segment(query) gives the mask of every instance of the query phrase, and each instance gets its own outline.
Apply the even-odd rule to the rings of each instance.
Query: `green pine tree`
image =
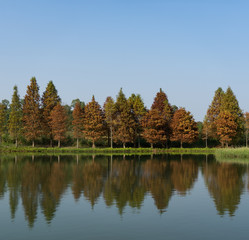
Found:
[[[12,101],[10,107],[10,111],[9,122],[8,127],[10,135],[15,141],[16,147],[18,146],[18,140],[22,132],[22,108],[17,86],[14,86],[14,92],[12,97]]]
[[[6,105],[5,105],[1,103],[0,104],[0,144],[2,141],[2,135],[5,133],[6,129],[6,122],[7,112]]]

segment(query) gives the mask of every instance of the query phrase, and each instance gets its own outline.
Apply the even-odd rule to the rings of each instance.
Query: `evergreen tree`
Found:
[[[237,131],[236,135],[233,139],[234,142],[237,142],[243,136],[244,130],[244,116],[242,111],[239,106],[239,104],[236,98],[236,97],[230,87],[228,87],[228,88],[222,99],[221,108],[222,111],[227,111],[231,113],[237,126]]]
[[[108,128],[108,140],[110,134],[110,145],[112,149],[113,147],[113,133],[114,119],[115,109],[115,105],[114,101],[112,97],[107,97],[107,98],[104,104],[104,110],[105,120],[107,124]]]
[[[61,141],[65,139],[66,138],[67,124],[67,117],[65,108],[59,103],[53,108],[53,109],[51,112],[51,126],[53,138],[58,141],[58,147],[60,147],[61,143]]]
[[[181,147],[182,149],[182,143],[191,143],[195,141],[199,135],[197,127],[197,123],[195,122],[193,117],[189,111],[187,111],[183,108],[179,108],[175,113],[172,120],[172,131],[173,129],[172,140],[175,141],[180,141]]]
[[[210,137],[214,139],[218,139],[217,132],[217,128],[215,122],[221,110],[222,101],[224,94],[224,90],[223,92],[222,88],[218,88],[215,92],[215,94],[211,104],[208,109],[204,121],[204,126],[203,128],[205,132],[204,133],[206,139],[208,139]]]
[[[219,115],[216,121],[217,129],[217,134],[222,145],[223,147],[224,145],[225,144],[228,148],[228,144],[232,142],[237,133],[238,126],[235,118],[233,114],[227,110],[222,110]]]
[[[92,147],[95,148],[95,142],[99,139],[104,135],[104,115],[102,110],[99,104],[95,100],[94,95],[92,98],[92,101],[88,103],[85,107],[84,120],[84,129],[83,131],[85,138],[92,141]]]
[[[82,136],[83,128],[83,110],[81,106],[80,102],[76,102],[75,107],[74,105],[73,115],[73,119],[72,123],[73,127],[73,132],[74,138],[78,139],[77,140],[77,148],[79,148],[79,138],[83,137]]]
[[[246,147],[248,147],[248,138],[249,124],[249,112],[246,112],[244,115],[245,121],[244,119],[245,123],[245,129],[246,143]]]
[[[14,86],[14,92],[12,97],[12,101],[10,107],[10,111],[9,122],[8,127],[10,135],[12,136],[15,141],[16,147],[18,146],[18,140],[22,132],[22,108],[17,86]]]
[[[5,133],[6,129],[6,119],[7,113],[6,106],[4,104],[0,103],[0,144],[2,141],[2,135]]]
[[[61,100],[55,87],[52,81],[48,81],[50,82],[48,83],[46,89],[43,94],[42,99],[42,111],[43,129],[43,134],[50,139],[50,146],[52,146],[52,132],[51,121],[52,121],[51,117],[51,113],[54,107],[59,103],[61,103]]]
[[[135,119],[135,124],[136,122],[135,129],[135,136],[138,140],[138,147],[140,147],[140,135],[142,131],[141,125],[141,121],[143,117],[146,113],[146,109],[144,105],[144,103],[140,95],[138,93],[137,95],[133,94],[129,97],[128,102],[134,115]]]
[[[41,116],[40,103],[39,86],[37,85],[36,78],[32,77],[30,81],[30,85],[27,87],[27,91],[24,99],[23,112],[23,118],[24,134],[27,139],[32,141],[33,148],[35,143],[34,143],[37,138],[41,136],[42,130]]]
[[[121,88],[117,97],[117,99],[115,105],[115,122],[114,135],[113,137],[115,142],[120,142],[122,143],[124,148],[126,147],[126,143],[130,142],[134,142],[135,134],[135,119],[134,114],[133,114],[126,98]]]
[[[162,144],[166,142],[166,146],[169,139],[170,141],[170,137],[172,133],[171,125],[170,125],[172,118],[173,114],[173,110],[171,106],[168,101],[168,99],[165,93],[164,93],[161,88],[160,90],[157,94],[151,107],[151,109],[145,116],[142,122],[143,128],[143,135],[146,140],[150,143],[152,148],[154,143],[160,143]]]

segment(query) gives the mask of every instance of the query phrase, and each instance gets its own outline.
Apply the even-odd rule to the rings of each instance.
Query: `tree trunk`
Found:
[[[206,132],[206,148],[208,148],[208,146],[207,139],[208,141],[207,131]]]
[[[181,147],[182,149],[182,140],[180,141]]]
[[[123,148],[126,148],[126,144],[124,142],[123,144]]]
[[[77,137],[77,150],[79,147],[79,139]]]
[[[60,148],[61,143],[59,139],[58,142],[58,148]]]
[[[18,147],[18,139],[16,137],[15,146]]]
[[[111,148],[113,148],[113,139],[112,126],[110,128],[110,136],[111,144]]]
[[[53,140],[54,139],[50,138],[50,147],[53,147]]]
[[[95,141],[93,139],[92,148],[93,148],[97,147],[95,145]]]
[[[141,146],[140,139],[140,134],[138,134],[138,148],[142,147]]]
[[[153,150],[153,143],[151,143],[151,147]]]
[[[35,147],[35,142],[36,141],[32,140],[32,147]]]

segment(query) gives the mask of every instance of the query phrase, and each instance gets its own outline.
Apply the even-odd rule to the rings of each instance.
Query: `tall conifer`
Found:
[[[104,105],[104,110],[105,120],[107,124],[108,128],[108,138],[110,134],[110,147],[113,148],[113,131],[114,121],[115,105],[114,101],[112,97],[107,97],[105,102]]]
[[[0,103],[0,144],[2,141],[2,136],[4,133],[6,129],[6,119],[7,113],[6,106],[4,104]]]
[[[133,114],[126,98],[121,88],[117,97],[117,99],[115,105],[115,119],[114,140],[116,143],[120,142],[122,143],[124,148],[126,147],[126,143],[130,142],[134,142],[135,134],[135,119],[134,114]]]
[[[43,134],[50,139],[50,146],[52,146],[52,133],[51,120],[52,122],[51,116],[50,116],[53,109],[58,103],[61,103],[61,100],[59,96],[58,95],[57,89],[55,87],[52,81],[48,81],[50,82],[48,83],[46,89],[43,94],[42,99],[42,110]]]
[[[77,143],[77,148],[79,148],[79,140],[82,136],[83,132],[83,110],[79,101],[75,103],[74,109],[72,115],[73,115],[73,119],[72,123],[73,127],[73,133],[75,139],[76,137]]]
[[[175,141],[179,141],[181,145],[181,149],[182,147],[182,143],[190,143],[194,142],[197,138],[199,134],[198,132],[197,123],[195,122],[193,117],[189,111],[187,111],[183,108],[179,108],[175,113],[172,120],[172,125],[171,123],[173,133],[172,136],[172,140]]]
[[[41,116],[40,103],[39,87],[37,84],[36,78],[32,77],[30,81],[30,85],[27,87],[27,91],[24,99],[23,112],[23,116],[24,134],[27,139],[32,141],[32,145],[34,148],[35,141],[37,138],[41,136],[42,130]]]
[[[88,103],[85,107],[84,118],[84,129],[83,131],[85,138],[92,141],[92,147],[95,148],[95,142],[99,139],[104,135],[104,115],[102,110],[99,104],[95,100],[94,95],[92,98],[92,101]]]
[[[203,133],[205,136],[205,138],[209,138],[210,137],[218,140],[216,123],[215,122],[218,117],[219,113],[220,113],[221,109],[222,100],[224,95],[224,90],[223,92],[222,88],[218,88],[215,92],[212,102],[207,111],[204,122],[203,123],[204,127],[203,125],[204,132]]]
[[[67,127],[67,116],[65,108],[59,103],[53,108],[53,109],[51,112],[51,126],[53,139],[58,141],[58,147],[60,147],[61,143],[61,141],[65,139],[66,135]]]
[[[22,132],[22,108],[17,86],[14,86],[14,92],[12,97],[12,101],[10,107],[10,111],[9,122],[8,127],[10,135],[12,136],[15,141],[16,147],[18,146],[18,140]]]

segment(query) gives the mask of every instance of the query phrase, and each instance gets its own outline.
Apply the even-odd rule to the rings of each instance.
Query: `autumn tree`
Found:
[[[179,108],[175,113],[173,117],[172,124],[172,131],[173,129],[172,140],[175,141],[180,141],[181,147],[182,149],[182,143],[190,143],[194,142],[197,138],[199,133],[198,134],[197,124],[194,119],[190,112],[185,110],[184,108]]]
[[[67,117],[65,109],[59,102],[53,109],[51,113],[51,126],[53,139],[58,141],[58,147],[60,147],[61,143],[61,141],[65,139],[66,138],[67,124]]]
[[[244,119],[245,123],[245,129],[246,143],[246,147],[248,147],[248,138],[249,124],[249,114],[247,111],[244,115],[245,121]]]
[[[234,143],[241,139],[242,135],[243,137],[244,129],[244,116],[242,110],[240,109],[238,101],[231,88],[229,86],[228,88],[224,95],[222,99],[221,107],[221,111],[228,111],[232,115],[237,126],[236,133],[237,134],[233,137],[233,141]]]
[[[27,87],[27,91],[24,99],[23,112],[23,118],[24,134],[27,139],[32,141],[32,146],[34,147],[36,139],[41,136],[42,130],[41,115],[40,106],[40,102],[39,87],[37,84],[36,78],[32,77],[30,81],[30,85]]]
[[[88,103],[85,107],[84,120],[84,129],[83,131],[85,138],[91,141],[92,141],[92,147],[95,148],[95,142],[99,139],[104,135],[104,115],[102,110],[99,104],[95,100],[94,95],[92,98],[92,101]]]
[[[2,136],[5,132],[6,128],[6,106],[4,104],[0,103],[0,144],[2,140]]]
[[[80,102],[76,102],[75,107],[74,105],[73,115],[73,119],[72,123],[73,127],[73,133],[75,139],[76,137],[77,141],[77,148],[79,148],[79,140],[82,136],[83,128],[83,110],[81,106]]]
[[[133,94],[129,97],[128,101],[128,105],[129,104],[132,111],[134,115],[135,123],[135,136],[138,140],[138,147],[140,147],[140,136],[142,131],[141,124],[143,116],[146,114],[146,109],[144,105],[144,103],[140,95],[138,94]]]
[[[51,121],[52,121],[51,117],[51,113],[54,107],[59,103],[61,103],[61,100],[55,87],[52,81],[48,81],[50,82],[48,83],[46,89],[43,94],[42,99],[42,110],[43,134],[50,139],[50,146],[52,146],[52,138],[53,140],[52,134],[52,130]]]
[[[173,111],[171,106],[168,101],[168,99],[165,93],[160,89],[155,98],[150,110],[147,112],[143,118],[142,122],[143,132],[143,136],[146,140],[148,142],[152,145],[150,146],[153,147],[153,144],[158,143],[166,143],[166,145],[168,140],[169,140],[172,133],[171,125],[170,124],[172,119]]]
[[[10,111],[9,122],[8,127],[10,135],[12,136],[15,141],[16,147],[18,146],[18,140],[22,132],[22,108],[17,86],[14,86],[14,92],[12,97],[12,101],[10,107]]]
[[[104,110],[105,120],[107,124],[108,128],[108,138],[110,134],[110,145],[112,149],[113,147],[113,135],[114,119],[115,109],[115,105],[114,101],[112,97],[107,97],[105,102],[104,105]]]
[[[221,111],[216,121],[217,129],[217,135],[219,136],[219,140],[221,143],[223,147],[224,145],[225,144],[228,148],[228,144],[232,142],[237,133],[237,130],[238,126],[234,117],[229,111],[225,110]]]
[[[222,88],[218,88],[215,92],[212,102],[207,111],[203,124],[203,134],[206,136],[204,137],[206,140],[206,146],[207,144],[207,139],[210,137],[218,140],[217,131],[216,125],[215,122],[221,110],[222,99],[224,95],[224,90],[223,92]]]
[[[114,135],[113,137],[115,142],[117,143],[121,142],[122,143],[124,148],[126,147],[126,143],[130,142],[134,142],[135,134],[135,119],[127,100],[121,88],[118,94],[117,99],[115,105],[115,122]]]

